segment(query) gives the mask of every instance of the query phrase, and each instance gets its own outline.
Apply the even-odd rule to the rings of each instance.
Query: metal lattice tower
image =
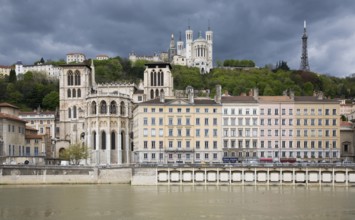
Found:
[[[302,52],[301,59],[300,70],[307,71],[311,70],[310,69],[308,59],[307,41],[308,38],[306,30],[306,21],[304,21],[304,32],[302,38]]]

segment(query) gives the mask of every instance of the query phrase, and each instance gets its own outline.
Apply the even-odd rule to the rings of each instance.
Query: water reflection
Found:
[[[328,219],[355,219],[355,188],[337,187],[275,186],[204,186],[200,185],[182,186],[137,186],[133,187],[128,185],[50,185],[48,186],[0,186],[0,219],[14,219],[18,220],[27,219],[128,219],[224,219]]]

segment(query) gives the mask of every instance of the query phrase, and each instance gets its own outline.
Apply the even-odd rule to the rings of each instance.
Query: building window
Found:
[[[80,80],[81,82],[80,77],[80,71],[76,70],[75,73],[75,85],[80,85],[81,84]]]
[[[105,150],[106,148],[106,135],[105,131],[102,131],[101,136],[101,146],[102,150]]]
[[[94,100],[91,105],[91,113],[94,115],[96,115],[96,103]]]
[[[110,114],[117,114],[117,103],[114,101],[113,100],[110,104]]]
[[[186,136],[190,136],[190,129],[186,129]]]
[[[107,112],[107,106],[105,101],[103,101],[105,100],[101,101],[100,106],[100,114],[106,114]]]

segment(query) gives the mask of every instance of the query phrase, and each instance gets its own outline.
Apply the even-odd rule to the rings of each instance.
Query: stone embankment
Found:
[[[129,184],[131,181],[132,169],[128,167],[110,168],[89,167],[85,166],[82,167],[78,166],[27,166],[21,165],[15,166],[9,165],[7,166],[0,166],[0,184],[91,184],[110,183]]]
[[[355,186],[355,166],[273,166],[269,167],[265,166],[179,166],[152,166],[112,167],[64,166],[11,166],[0,166],[0,184],[105,184],[109,183],[120,184],[143,185],[298,185],[323,186],[327,185],[336,186]]]

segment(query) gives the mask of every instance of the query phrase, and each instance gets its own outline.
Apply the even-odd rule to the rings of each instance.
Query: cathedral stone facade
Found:
[[[138,85],[131,83],[115,83],[97,84],[95,81],[95,68],[93,64],[89,65],[84,63],[61,65],[60,82],[60,130],[58,144],[59,148],[58,153],[65,150],[70,144],[78,144],[86,145],[89,149],[88,164],[128,164],[132,162],[132,150],[133,146],[132,135],[132,111],[136,104],[148,100],[156,98],[161,95],[171,96],[173,93],[173,81],[170,64],[166,63],[161,63],[147,64],[144,74],[144,81]]]

